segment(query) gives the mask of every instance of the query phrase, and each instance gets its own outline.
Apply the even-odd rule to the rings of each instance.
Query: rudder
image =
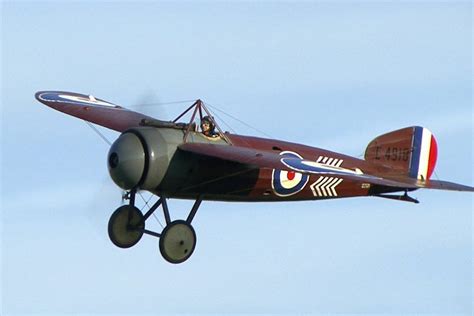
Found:
[[[424,181],[430,178],[434,170],[437,158],[437,144],[433,135],[428,129],[418,126],[405,128],[384,134],[371,141],[367,147],[365,154],[365,160],[374,164],[384,165],[392,168],[396,173]]]

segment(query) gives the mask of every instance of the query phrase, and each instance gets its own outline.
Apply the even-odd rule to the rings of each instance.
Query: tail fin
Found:
[[[431,176],[435,167],[437,156],[437,144],[435,139],[431,132],[427,129],[419,126],[405,128],[384,134],[371,141],[367,147],[365,154],[365,160],[374,164],[384,165],[392,168],[396,173],[420,180],[428,180]]]

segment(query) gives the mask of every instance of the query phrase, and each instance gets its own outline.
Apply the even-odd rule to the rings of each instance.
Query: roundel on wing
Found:
[[[303,189],[307,183],[309,179],[308,175],[302,174],[298,172],[292,171],[287,171],[274,169],[272,173],[272,187],[276,195],[281,196],[289,196],[297,193]],[[288,151],[280,152],[281,157],[296,158],[303,159],[300,155],[296,153]]]

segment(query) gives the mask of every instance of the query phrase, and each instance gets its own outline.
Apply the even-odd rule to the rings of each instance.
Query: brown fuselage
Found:
[[[161,184],[154,193],[163,194],[169,197],[189,199],[194,199],[200,194],[205,200],[228,201],[286,201],[311,200],[371,195],[375,192],[379,193],[394,191],[389,189],[375,188],[362,180],[356,181],[340,176],[327,176],[319,174],[309,174],[297,184],[297,180],[293,179],[297,187],[291,191],[293,185],[289,179],[302,176],[284,172],[280,174],[279,170],[268,168],[259,168],[252,165],[223,160],[203,155],[202,156],[177,150],[171,162],[170,167]],[[253,149],[257,152],[271,152],[275,153],[290,152],[300,155],[303,159],[351,170],[358,170],[366,174],[376,175],[382,172],[387,172],[386,168],[375,166],[363,160],[327,150],[284,141],[231,134],[226,134],[234,146]],[[283,189],[286,193],[278,192],[278,182],[288,182],[289,190]],[[279,177],[285,176],[285,179],[275,179]]]

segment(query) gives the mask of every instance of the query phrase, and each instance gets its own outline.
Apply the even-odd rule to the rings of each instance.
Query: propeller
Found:
[[[137,101],[129,106],[129,109],[137,112],[142,113],[155,118],[163,120],[167,117],[165,109],[163,105],[164,105],[159,98],[154,90],[148,89],[141,94],[137,99]]]
[[[130,192],[117,187],[107,174],[101,182],[102,184],[97,186],[96,193],[87,206],[87,212],[86,216],[91,224],[98,232],[103,233],[110,215],[117,207],[127,203],[130,196]],[[166,118],[166,112],[157,95],[153,90],[147,90],[142,93],[131,106],[124,105],[124,107],[136,112],[142,113],[155,118],[160,119]],[[104,136],[98,128],[92,124],[87,124],[103,139],[106,145],[108,149],[112,142]],[[137,204],[143,206],[147,200],[139,190],[136,199]],[[119,192],[120,192],[121,201],[119,205],[115,202]]]

